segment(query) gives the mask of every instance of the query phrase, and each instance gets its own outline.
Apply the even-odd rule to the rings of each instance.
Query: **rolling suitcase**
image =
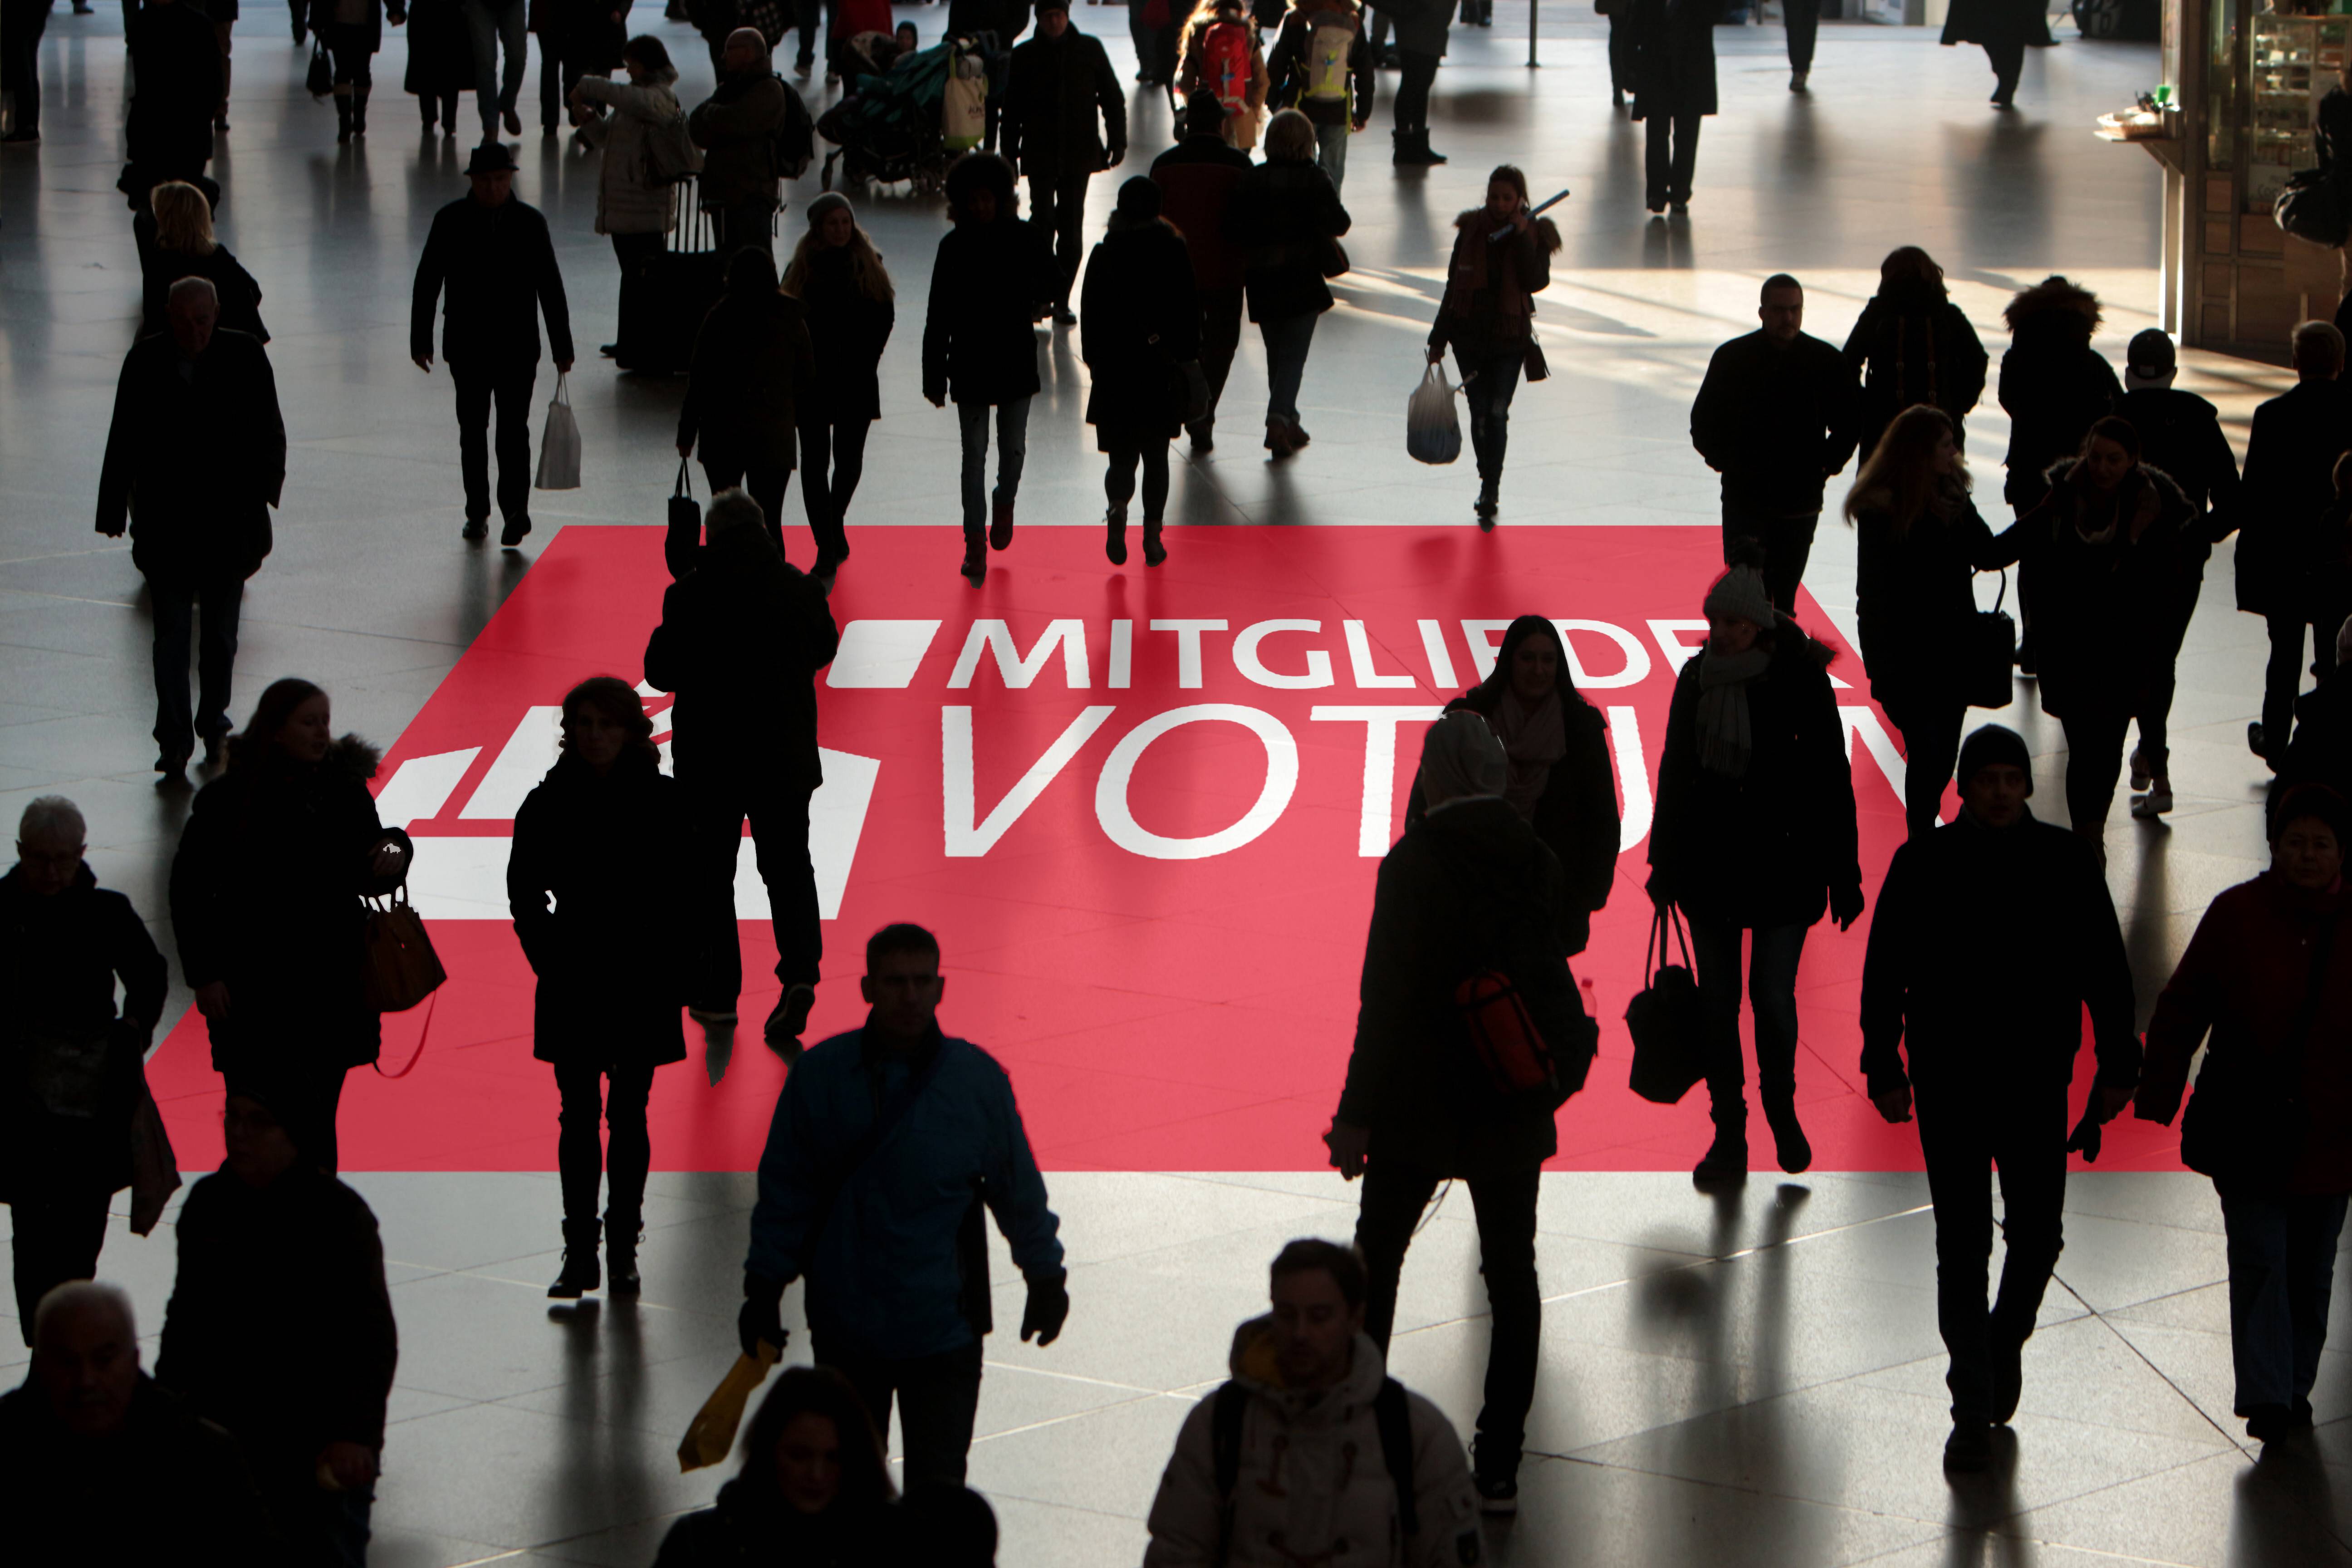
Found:
[[[699,207],[698,181],[690,178],[677,183],[678,216],[660,252],[651,258],[640,287],[634,291],[621,325],[620,341],[625,352],[616,361],[624,370],[652,374],[681,374],[687,370],[702,321],[721,292],[724,259],[717,247],[714,218]]]

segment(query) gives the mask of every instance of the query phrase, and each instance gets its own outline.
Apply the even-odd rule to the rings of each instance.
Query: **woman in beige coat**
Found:
[[[589,113],[582,135],[603,149],[595,232],[611,237],[622,276],[617,341],[601,351],[626,364],[631,357],[633,329],[646,318],[639,294],[676,217],[675,184],[656,177],[648,155],[647,142],[658,128],[679,121],[683,111],[673,89],[677,75],[660,39],[640,35],[624,47],[625,82],[593,76],[582,77],[570,94],[572,109]]]

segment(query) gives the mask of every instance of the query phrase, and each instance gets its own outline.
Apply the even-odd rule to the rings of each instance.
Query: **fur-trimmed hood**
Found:
[[[1841,656],[1841,650],[1815,637],[1785,611],[1776,611],[1776,621],[1772,631],[1774,660],[1803,658],[1825,672]]]
[[[2013,336],[2021,339],[2042,334],[2071,338],[2087,344],[2102,321],[2102,307],[2095,294],[2062,276],[2053,275],[2018,294],[2004,310],[2003,319]]]
[[[1564,240],[1553,221],[1549,216],[1538,216],[1534,225],[1538,239],[1547,257],[1557,253],[1563,247]],[[1491,226],[1493,221],[1483,205],[1458,212],[1453,225],[1457,230],[1467,231],[1482,219]]]
[[[2164,471],[2147,463],[2141,462],[2137,465],[2137,471],[2146,476],[2154,483],[2162,500],[2185,511],[2190,507],[2185,493],[2178,482]],[[2067,479],[2079,460],[2078,457],[2067,457],[2053,462],[2044,471],[2044,478],[2053,489]]]

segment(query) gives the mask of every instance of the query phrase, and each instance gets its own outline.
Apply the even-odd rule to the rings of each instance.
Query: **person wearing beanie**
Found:
[[[2213,899],[2157,1005],[2148,1028],[2147,1070],[2135,1104],[2137,1117],[2169,1126],[2181,1103],[2191,1059],[2202,1043],[2206,1055],[2181,1131],[2183,1161],[2213,1178],[2226,1232],[2235,1410],[2251,1437],[2263,1442],[2309,1430],[2314,1421],[2311,1396],[2323,1359],[2337,1249],[2352,1184],[2352,941],[2343,930],[2345,845],[2352,841],[2352,804],[2323,784],[2287,789],[2273,817],[2270,868]]]
[[[1122,184],[1106,237],[1091,253],[1086,272],[1082,356],[1092,378],[1086,415],[1108,461],[1105,479],[1108,558],[1115,567],[1126,563],[1128,508],[1136,489],[1136,468],[1142,468],[1142,551],[1147,566],[1157,566],[1167,558],[1161,533],[1170,485],[1168,446],[1185,423],[1195,387],[1206,390],[1199,374],[1202,316],[1184,240],[1160,215],[1160,193],[1150,178],[1138,175]]]
[[[1087,186],[1093,174],[1118,166],[1127,153],[1128,131],[1125,96],[1099,39],[1078,30],[1070,18],[1067,0],[1043,0],[1035,8],[1035,36],[1013,47],[1000,127],[1003,154],[1028,181],[1032,219],[1053,237],[1060,280],[1055,299],[1055,321],[1063,327],[1076,324],[1068,304],[1081,262]]]
[[[1953,1469],[1982,1469],[1991,1459],[1990,1426],[2010,1421],[2020,1403],[2022,1352],[2062,1247],[2071,1083],[2087,1006],[2096,1044],[2097,1079],[2086,1123],[2075,1134],[2095,1153],[2095,1129],[2128,1105],[2140,1067],[2130,965],[2099,860],[2083,838],[2032,817],[2032,766],[2024,740],[2001,725],[1983,725],[1964,741],[1958,767],[1962,809],[1956,819],[1898,847],[1879,894],[1862,977],[1862,1069],[1873,1104],[1889,1124],[1912,1121],[1915,1109],[1935,1217],[1938,1321],[1948,1353],[1952,1428],[1944,1460]],[[2000,1178],[2006,1256],[1998,1295],[1987,1315],[1988,1267],[1994,1223],[1987,1167]]]
[[[675,444],[681,458],[691,458],[699,443],[703,470],[713,493],[741,486],[757,504],[778,554],[787,554],[781,531],[784,498],[796,461],[797,409],[811,395],[815,378],[815,363],[803,302],[780,290],[772,255],[761,247],[736,250],[726,268],[724,292],[708,313],[696,336]],[[821,556],[828,541],[821,530],[817,538]]]
[[[1661,911],[1675,906],[1687,920],[1700,998],[1715,1139],[1693,1174],[1702,1184],[1745,1182],[1748,1167],[1745,1077],[1738,1030],[1743,932],[1752,932],[1748,992],[1753,1009],[1759,1095],[1782,1170],[1793,1173],[1809,1168],[1812,1152],[1795,1112],[1796,980],[1807,932],[1828,911],[1844,931],[1864,909],[1853,787],[1837,702],[1826,668],[1834,654],[1774,606],[1752,544],[1742,543],[1738,558],[1705,596],[1709,639],[1682,668],[1675,687],[1661,759],[1650,850],[1650,896]]]
[[[871,424],[879,418],[878,365],[895,323],[895,290],[881,257],[845,196],[828,191],[808,204],[808,226],[782,279],[784,292],[800,300],[812,345],[814,373],[807,390],[796,402],[805,511],[819,551],[813,574],[829,593],[836,572],[850,552],[845,524],[847,508],[862,476],[865,449]]]

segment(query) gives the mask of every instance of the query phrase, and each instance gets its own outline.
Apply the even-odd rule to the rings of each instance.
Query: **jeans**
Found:
[[[2343,618],[2327,619],[2325,613],[2315,619],[2302,613],[2278,614],[2265,615],[2270,647],[2262,710],[2265,746],[2273,761],[2284,761],[2291,739],[2294,704],[2302,681],[2305,628],[2311,627],[2311,674],[2323,682],[2335,670],[2335,638]]]
[[[228,713],[234,662],[238,646],[243,580],[230,574],[210,577],[156,577],[149,580],[153,623],[152,665],[158,706],[153,732],[163,756],[184,759],[194,754],[196,741],[227,735],[234,727]],[[202,632],[196,649],[198,700],[192,717],[189,693],[190,651],[200,609]]]
[[[525,0],[464,0],[464,12],[471,41],[478,106],[487,142],[497,138],[500,111],[515,109],[524,77],[528,35]],[[503,70],[499,58],[501,45],[504,51]]]
[[[1792,72],[1802,73],[1809,70],[1813,59],[1821,16],[1820,0],[1783,0],[1783,8],[1788,58]]]
[[[664,247],[664,235],[657,233],[616,234],[610,237],[621,275],[617,308],[616,360],[625,363],[635,360],[641,346],[635,342],[634,331],[643,326],[652,307],[646,302],[645,293],[650,272]]]
[[[1706,1033],[1706,1077],[1717,1125],[1744,1129],[1746,1112],[1744,1065],[1738,1034],[1742,927],[1690,916],[1685,910]],[[1793,990],[1808,928],[1800,924],[1754,928],[1748,992],[1753,1017],[1759,1096],[1767,1109],[1792,1103],[1799,1023]]]
[[[456,387],[467,517],[469,522],[485,522],[492,508],[489,480],[489,422],[494,401],[497,414],[498,509],[503,521],[527,520],[532,479],[530,429],[537,363],[478,363],[452,362],[449,367]]]
[[[1654,109],[1646,113],[1645,177],[1647,206],[1654,211],[1671,203],[1687,203],[1690,198],[1703,115],[1695,112],[1669,114]]]
[[[785,987],[818,983],[823,948],[822,926],[809,841],[811,793],[783,780],[781,763],[755,754],[713,760],[688,755],[677,771],[690,813],[693,862],[700,883],[697,900],[701,977],[690,994],[694,1006],[719,1012],[732,1011],[742,986],[741,960],[733,890],[744,823],[749,818],[757,869],[769,892],[772,932],[779,955],[773,973]]]
[[[1957,699],[1932,698],[1921,699],[1905,698],[1891,701],[1882,699],[1882,705],[1904,745],[1906,764],[1906,830],[1910,837],[1919,837],[1937,826],[1943,790],[1954,773],[1968,707]]]
[[[2095,840],[2102,837],[2124,762],[2125,744],[2131,718],[2126,704],[2092,703],[2078,696],[2062,721],[2069,752],[2066,768],[2065,796],[2072,826],[2076,833]]]
[[[625,1228],[640,1216],[650,1163],[647,1108],[655,1068],[649,1065],[604,1068],[592,1061],[560,1061],[554,1069],[560,1094],[558,1159],[565,1225],[585,1226],[595,1223],[601,1175],[610,1174],[606,1214]],[[609,1129],[609,1150],[599,1141],[600,1118]]]
[[[1474,1208],[1492,1319],[1490,1348],[1481,1410],[1476,1422],[1480,1473],[1509,1476],[1520,1457],[1538,1372],[1541,1311],[1535,1249],[1539,1167],[1466,1181]],[[1356,1236],[1369,1274],[1364,1330],[1386,1353],[1392,1331],[1402,1267],[1413,1233],[1440,1180],[1436,1174],[1375,1155],[1366,1165]]]
[[[7,0],[0,7],[0,89],[11,94],[14,115],[12,132],[18,133],[38,132],[40,117],[39,48],[51,9],[51,0]]]
[[[956,404],[961,447],[961,478],[962,520],[967,540],[986,531],[990,519],[991,501],[1009,507],[1015,500],[1025,458],[1025,433],[1031,398],[1024,397],[1000,405]],[[985,484],[990,415],[993,409],[998,446],[998,473],[992,499]]]
[[[1726,499],[1723,504],[1723,535],[1727,563],[1736,541],[1744,538],[1757,540],[1765,549],[1763,574],[1769,596],[1776,608],[1793,616],[1797,610],[1797,598],[1818,523],[1819,511],[1795,515],[1769,515],[1744,508]]]
[[[820,1336],[812,1337],[814,1363],[838,1370],[857,1392],[886,1446],[894,1395],[903,1430],[905,1455],[904,1485],[908,1491],[930,1484],[961,1486],[965,1479],[982,1375],[982,1346],[977,1338],[967,1347],[927,1357],[897,1360],[870,1355]]]
[[[799,426],[803,464],[803,504],[821,563],[839,563],[851,552],[845,535],[845,512],[862,477],[865,450],[872,422],[861,414],[829,421],[814,421]]]
[[[2227,1237],[2231,1344],[2235,1378],[2234,1411],[2242,1417],[2265,1407],[2307,1408],[2325,1343],[2338,1239],[2347,1213],[2344,1195],[2233,1194],[2220,1194]]]
[[[1401,134],[1426,133],[1429,99],[1439,64],[1438,57],[1402,49],[1400,79],[1393,100],[1393,125]]]
[[[1031,176],[1028,181],[1032,222],[1053,236],[1060,288],[1055,305],[1065,312],[1085,254],[1083,222],[1089,173],[1066,171],[1050,179]]]
[[[268,1107],[305,1160],[331,1176],[339,1166],[338,1112],[347,1068],[331,1061],[278,1059],[255,1067],[244,1066],[225,1074],[225,1096],[250,1095]]]
[[[1266,416],[1268,423],[1280,422],[1291,425],[1298,423],[1297,397],[1318,316],[1311,311],[1259,322],[1268,362],[1269,394]]]
[[[1525,344],[1496,349],[1485,356],[1471,357],[1456,344],[1455,355],[1469,414],[1469,432],[1478,473],[1482,479],[1498,479],[1504,469],[1510,405],[1524,367]]]
[[[1200,361],[1209,394],[1208,410],[1201,424],[1212,426],[1240,341],[1245,293],[1241,287],[1199,290],[1202,319]]]
[[[1157,522],[1163,518],[1170,487],[1169,442],[1153,436],[1135,445],[1118,440],[1110,447],[1105,479],[1105,491],[1110,508],[1123,517],[1127,505],[1136,492],[1136,469],[1141,464],[1143,516],[1147,521]]]
[[[71,1280],[93,1279],[107,1231],[110,1194],[95,1187],[36,1193],[21,1190],[12,1203],[14,1285],[18,1317],[26,1345],[32,1344],[37,1309],[41,1299],[54,1287]]]
[[[1993,1342],[2021,1344],[2031,1335],[2042,1300],[2063,1247],[2063,1210],[2066,1176],[2067,1105],[2063,1092],[2036,1097],[2031,1105],[2005,1089],[1996,1094],[1962,1088],[1947,1094],[1930,1080],[1916,1082],[1916,1117],[1935,1218],[1939,1328],[1950,1359],[1947,1380],[1955,1423],[1990,1420]],[[1988,1164],[1998,1171],[2004,1212],[2001,1229],[2008,1247],[1997,1297],[1988,1315],[1987,1294],[1993,1219]]]
[[[1336,192],[1343,185],[1351,126],[1344,119],[1340,123],[1316,126],[1317,162],[1329,179]]]
[[[793,469],[762,461],[748,464],[709,456],[707,447],[702,465],[712,493],[740,485],[760,507],[764,525],[780,554],[784,554],[781,521],[784,498]]]

